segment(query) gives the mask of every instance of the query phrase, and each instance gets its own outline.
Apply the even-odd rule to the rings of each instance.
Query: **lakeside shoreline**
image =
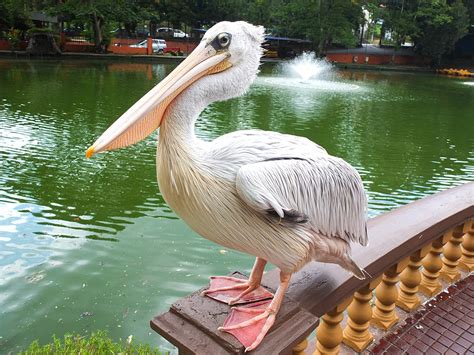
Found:
[[[161,64],[174,63],[178,63],[185,59],[185,56],[172,56],[150,55],[128,55],[89,53],[70,53],[66,52],[56,56],[45,56],[31,55],[23,51],[0,50],[0,58],[21,59],[55,59],[59,60],[72,59],[78,60],[83,59],[89,59],[110,60],[148,63],[152,62]],[[385,71],[427,73],[435,73],[434,69],[427,67],[392,65],[359,64],[355,63],[331,63],[338,68],[344,69],[355,70]],[[286,61],[285,59],[262,58],[262,63],[280,63]]]

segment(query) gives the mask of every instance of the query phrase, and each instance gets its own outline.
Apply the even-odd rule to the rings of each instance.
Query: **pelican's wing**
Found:
[[[291,223],[304,223],[315,232],[327,236],[340,238],[349,242],[357,242],[363,245],[367,244],[366,216],[367,202],[365,193],[361,179],[356,170],[342,159],[326,155],[318,155],[309,159],[297,157],[274,158],[242,166],[237,172],[236,186],[239,196],[253,209],[270,217],[276,216]]]
[[[301,156],[312,156],[322,154],[327,154],[325,149],[307,138],[274,132],[253,129],[255,130],[245,130],[229,133],[215,139],[209,147],[209,159],[216,160],[223,162],[232,162],[233,166],[240,166],[261,161],[266,159],[290,157]]]

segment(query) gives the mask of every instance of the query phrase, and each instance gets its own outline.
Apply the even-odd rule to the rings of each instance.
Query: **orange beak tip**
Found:
[[[89,159],[94,153],[94,147],[92,146],[88,148],[85,154],[87,159]]]

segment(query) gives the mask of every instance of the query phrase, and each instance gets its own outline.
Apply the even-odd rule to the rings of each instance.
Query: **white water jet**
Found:
[[[326,60],[317,58],[313,52],[304,52],[303,54],[290,61],[279,64],[276,69],[275,76],[259,76],[256,82],[257,85],[285,87],[286,88],[307,90],[339,92],[340,91],[353,91],[361,88],[357,85],[343,82],[338,79],[336,74],[333,69],[333,65]]]
[[[331,73],[332,69],[332,65],[326,60],[317,58],[314,52],[304,52],[303,54],[297,57],[289,62],[282,65],[282,70],[284,74],[289,74],[293,76],[297,76],[305,82],[311,79],[316,79],[322,76],[327,76]]]

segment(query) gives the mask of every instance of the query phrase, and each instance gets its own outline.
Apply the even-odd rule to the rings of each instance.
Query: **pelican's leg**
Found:
[[[226,276],[211,276],[211,284],[210,288],[202,292],[202,295],[208,295],[214,298],[214,294],[220,294],[221,297],[217,299],[223,301],[231,305],[235,304],[245,296],[258,289],[259,289],[261,282],[265,266],[268,261],[257,257],[249,279],[247,280]],[[257,296],[257,298],[250,300],[266,299],[270,298],[271,294],[262,289]],[[244,290],[236,294],[237,290]]]
[[[228,332],[237,337],[242,344],[246,347],[245,352],[250,351],[256,348],[261,342],[275,321],[276,316],[279,311],[292,274],[280,272],[280,284],[275,296],[269,305],[264,308],[236,307],[232,309],[232,313],[223,327],[219,327],[219,330]],[[234,318],[240,321],[236,324],[232,324]]]

